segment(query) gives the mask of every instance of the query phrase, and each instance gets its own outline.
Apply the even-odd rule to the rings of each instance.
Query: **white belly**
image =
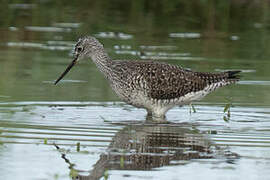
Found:
[[[220,82],[218,83],[212,84],[204,88],[203,90],[195,92],[192,92],[180,97],[173,99],[152,99],[148,97],[146,93],[142,91],[127,92],[126,90],[120,88],[112,87],[116,93],[121,99],[130,104],[140,108],[146,108],[148,112],[152,112],[153,116],[160,117],[165,116],[165,113],[170,109],[175,106],[177,106],[189,104],[193,101],[199,100],[206,96],[208,94],[216,89],[217,88],[226,85],[226,82]]]

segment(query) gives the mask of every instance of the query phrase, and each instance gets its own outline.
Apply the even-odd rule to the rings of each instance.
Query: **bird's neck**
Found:
[[[98,51],[93,55],[91,56],[93,57],[91,57],[93,61],[101,72],[108,78],[109,75],[111,71],[112,64],[112,60],[105,51],[104,49]]]

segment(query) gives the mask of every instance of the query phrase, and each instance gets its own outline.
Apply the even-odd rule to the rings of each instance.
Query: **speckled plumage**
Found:
[[[194,72],[175,65],[172,65],[160,62],[150,61],[136,61],[112,60],[105,51],[102,44],[97,40],[90,36],[79,39],[79,40],[75,47],[75,60],[84,57],[91,57],[99,69],[109,81],[112,88],[121,99],[129,104],[133,105],[140,108],[145,108],[148,112],[149,115],[153,115],[155,117],[164,117],[166,112],[171,108],[177,105],[181,105],[188,104],[193,101],[200,99],[209,93],[220,87],[231,84],[239,80],[237,74],[241,71],[230,71],[219,73],[214,73]],[[72,66],[67,69],[57,81],[56,83],[67,73]]]

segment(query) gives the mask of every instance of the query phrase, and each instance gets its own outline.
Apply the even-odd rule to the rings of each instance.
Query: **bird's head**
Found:
[[[81,38],[80,38],[76,44],[74,50],[74,55],[76,59],[77,57],[77,61],[85,57],[93,57],[94,54],[98,52],[102,50],[103,50],[103,45],[94,37],[90,36],[86,36]]]
[[[95,38],[91,36],[86,36],[79,39],[74,48],[74,58],[73,60],[66,69],[57,80],[56,80],[54,84],[56,85],[70,70],[79,60],[84,58],[85,57],[91,57],[91,58],[98,52],[103,50],[103,45]]]

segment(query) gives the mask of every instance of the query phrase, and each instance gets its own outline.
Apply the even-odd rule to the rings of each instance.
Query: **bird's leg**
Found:
[[[159,116],[155,116],[155,114],[151,111],[147,110],[146,122],[153,123],[168,123],[166,119],[166,116],[165,115]]]
[[[147,117],[152,117],[152,111],[148,110],[147,111]]]

